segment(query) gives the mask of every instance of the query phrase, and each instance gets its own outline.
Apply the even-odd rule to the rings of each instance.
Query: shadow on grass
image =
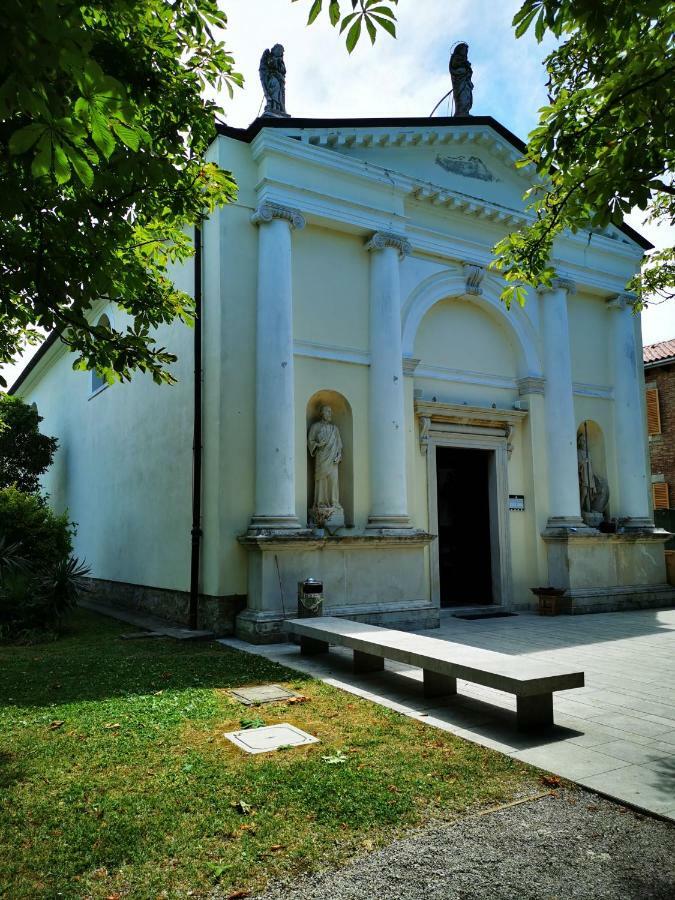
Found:
[[[0,646],[0,706],[41,707],[66,704],[77,701],[93,701],[124,696],[154,694],[164,690],[176,691],[199,688],[225,689],[246,684],[288,680],[301,681],[308,677],[260,657],[223,647],[215,642],[182,642],[171,639],[121,640],[120,636],[131,631],[130,626],[86,610],[77,610],[70,619],[62,636],[53,642],[28,646]]]

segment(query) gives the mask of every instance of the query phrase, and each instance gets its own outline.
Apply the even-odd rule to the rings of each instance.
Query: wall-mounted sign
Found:
[[[525,500],[524,495],[509,495],[509,510],[514,511],[525,511]]]

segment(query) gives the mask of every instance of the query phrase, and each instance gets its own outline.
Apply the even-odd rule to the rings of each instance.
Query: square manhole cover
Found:
[[[289,724],[284,723],[275,725],[237,731],[223,734],[224,736],[238,747],[248,753],[254,754],[274,751],[282,747],[295,747],[320,742],[317,738]]]
[[[276,684],[270,684],[268,685],[262,685],[249,688],[239,688],[230,691],[230,694],[237,700],[246,705],[254,705],[268,703],[278,702],[302,696],[293,691]]]

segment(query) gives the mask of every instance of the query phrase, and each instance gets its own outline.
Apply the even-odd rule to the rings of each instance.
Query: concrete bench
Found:
[[[553,727],[552,691],[584,687],[584,672],[433,638],[384,628],[335,617],[324,616],[286,621],[289,633],[299,636],[301,653],[307,655],[327,652],[331,644],[353,649],[353,666],[356,673],[382,671],[386,659],[422,668],[424,693],[427,698],[457,694],[457,678],[514,694],[517,700],[517,724],[520,731],[540,731]]]

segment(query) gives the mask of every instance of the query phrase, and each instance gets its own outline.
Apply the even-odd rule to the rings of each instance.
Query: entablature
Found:
[[[468,425],[495,428],[502,428],[506,425],[514,426],[528,416],[527,410],[520,410],[512,408],[483,407],[424,400],[418,399],[415,403],[415,414],[422,418],[427,418],[433,423],[442,423],[458,425]]]

